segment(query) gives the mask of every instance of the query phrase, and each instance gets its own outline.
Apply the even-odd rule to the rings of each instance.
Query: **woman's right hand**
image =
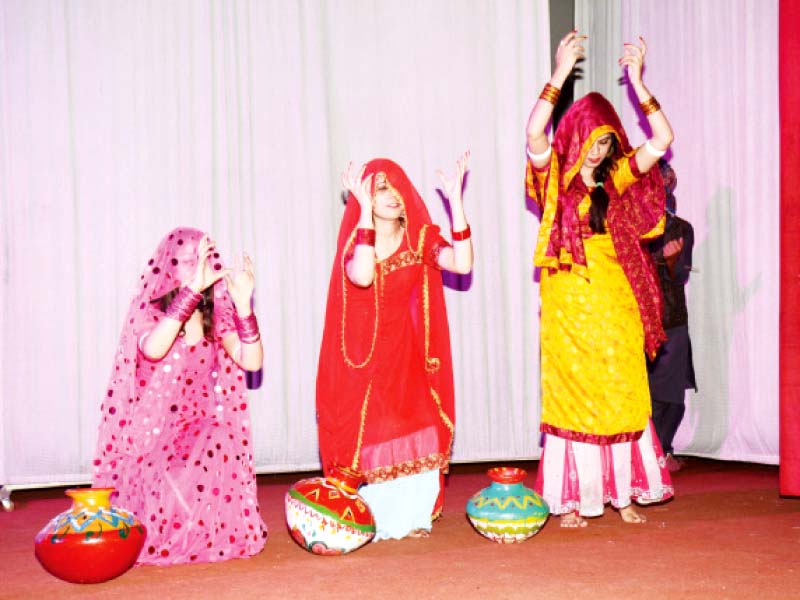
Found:
[[[209,258],[215,253],[216,247],[215,243],[209,239],[209,235],[205,234],[198,243],[197,254],[197,265],[192,280],[187,286],[196,293],[200,293],[211,286],[225,276],[230,273],[230,269],[223,269],[215,270],[209,263]]]
[[[357,176],[355,175],[352,160],[342,174],[341,182],[342,181],[343,188],[354,195],[360,206],[362,215],[369,215],[371,219],[373,209],[372,204],[371,185],[373,174],[364,179],[364,173],[367,165],[363,165]]]
[[[571,31],[561,39],[555,56],[556,67],[554,73],[566,78],[570,73],[579,59],[585,58],[585,50],[582,44],[589,37],[585,35],[579,35],[577,29]]]
[[[570,75],[577,61],[585,57],[583,42],[588,36],[578,34],[576,28],[562,38],[557,49],[555,58],[556,66],[552,74],[548,85],[560,90]],[[549,144],[546,132],[547,125],[550,121],[554,107],[554,102],[545,96],[540,96],[531,112],[526,129],[528,151],[534,155],[541,155],[548,150]],[[532,159],[535,167],[543,167],[549,160],[549,154],[547,158],[537,159]]]

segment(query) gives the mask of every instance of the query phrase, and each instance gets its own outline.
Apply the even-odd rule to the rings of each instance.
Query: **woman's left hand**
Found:
[[[619,65],[627,69],[628,78],[632,85],[636,86],[642,84],[642,72],[644,65],[644,60],[647,49],[645,41],[643,37],[639,36],[641,46],[629,43],[624,43],[624,54],[618,61]]]
[[[255,281],[254,270],[252,260],[246,253],[243,253],[241,259],[236,259],[231,273],[225,275],[225,281],[227,288],[236,308],[238,313],[250,313],[251,307],[251,300],[255,285]]]
[[[460,156],[456,163],[456,171],[455,176],[452,180],[446,176],[443,171],[438,170],[437,174],[442,184],[444,192],[451,203],[455,202],[462,203],[462,194],[464,177],[468,169],[468,162],[471,154],[469,150]]]

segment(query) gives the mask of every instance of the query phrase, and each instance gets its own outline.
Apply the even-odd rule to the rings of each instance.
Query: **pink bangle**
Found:
[[[367,228],[359,228],[356,230],[355,245],[363,245],[374,246],[376,237],[375,230]]]
[[[471,230],[468,224],[466,229],[458,232],[451,230],[453,241],[461,241],[469,239],[471,236]]]
[[[174,319],[180,322],[185,322],[192,314],[199,303],[202,299],[202,294],[193,291],[187,287],[182,287],[165,312],[166,317]]]
[[[260,339],[260,334],[256,316],[252,312],[249,316],[241,318],[237,313],[234,313],[234,320],[238,335],[242,343],[250,344],[258,342]]]

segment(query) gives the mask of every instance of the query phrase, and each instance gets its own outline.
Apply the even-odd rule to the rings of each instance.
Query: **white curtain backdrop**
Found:
[[[576,98],[593,89],[607,93],[619,110],[632,143],[640,143],[646,138],[636,104],[626,89],[614,85],[622,74],[615,60],[622,54],[622,43],[644,36],[648,45],[644,81],[659,100],[677,135],[669,157],[679,179],[676,193],[679,213],[693,224],[695,232],[694,267],[688,287],[690,327],[699,392],[687,394],[687,414],[675,440],[676,452],[725,459],[778,464],[778,299],[779,277],[778,20],[778,0],[602,0],[577,0],[576,27],[589,33],[584,79],[579,85]],[[597,37],[617,32],[614,44]]]
[[[622,104],[624,89],[620,84],[619,79],[621,71],[616,63],[621,54],[621,42],[623,38],[621,12],[622,0],[575,0],[575,26],[581,35],[587,35],[588,39],[583,43],[586,50],[586,59],[579,64],[579,74],[575,83],[575,100],[593,91],[601,93],[619,110]]]
[[[124,311],[143,264],[163,234],[176,225],[194,225],[211,232],[227,258],[245,247],[254,257],[257,270],[257,307],[266,349],[263,386],[250,397],[259,472],[314,468],[318,465],[314,397],[317,357],[336,233],[342,212],[339,174],[347,162],[387,155],[402,164],[426,200],[436,222],[450,228],[437,188],[436,168],[451,170],[459,153],[469,148],[473,156],[466,194],[467,213],[475,234],[476,264],[471,277],[447,280],[457,393],[456,461],[538,457],[538,291],[532,279],[531,257],[538,223],[524,203],[524,130],[527,114],[549,72],[547,0],[278,1],[90,1],[6,0],[0,3],[0,189],[2,209],[0,339],[0,484],[29,485],[88,480],[100,408]]]

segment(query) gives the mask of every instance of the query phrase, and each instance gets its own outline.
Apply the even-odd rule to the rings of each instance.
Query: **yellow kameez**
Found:
[[[542,423],[563,431],[592,436],[607,436],[641,431],[647,426],[650,413],[650,401],[644,350],[644,333],[637,303],[627,279],[618,261],[611,236],[607,233],[593,235],[583,240],[589,279],[568,270],[542,269],[540,291],[542,303],[541,326],[541,347]],[[635,181],[626,159],[619,160],[612,181],[620,195]],[[579,217],[584,220],[592,203],[588,193],[579,204]]]

